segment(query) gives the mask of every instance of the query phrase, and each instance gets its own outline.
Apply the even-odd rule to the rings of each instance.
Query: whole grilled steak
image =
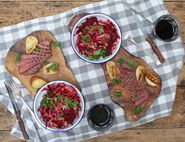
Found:
[[[132,121],[136,121],[142,117],[148,109],[159,94],[161,89],[161,80],[158,74],[148,65],[141,59],[132,55],[126,51],[122,48],[121,48],[117,55],[110,61],[106,63],[102,64],[105,74],[109,89],[109,94],[113,102],[114,102],[124,109],[126,114],[127,120]]]

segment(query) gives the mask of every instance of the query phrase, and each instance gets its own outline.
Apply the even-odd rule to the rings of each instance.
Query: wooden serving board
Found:
[[[111,62],[115,63],[116,67],[116,75],[118,80],[117,84],[113,84],[112,80],[108,74],[107,70],[106,65],[109,61],[107,62],[102,64],[102,67],[105,73],[106,80],[108,85],[109,93],[110,96],[113,102],[117,104],[125,110],[126,114],[127,120],[132,121],[136,121],[142,117],[150,106],[160,93],[162,84],[161,81],[160,76],[143,60],[142,59],[131,54],[121,47],[119,51],[115,57],[110,60],[110,62]],[[117,67],[116,61],[121,57],[124,57],[127,61],[131,59],[134,60],[134,68],[130,69],[127,70],[131,70],[132,78],[128,79],[126,77],[127,82],[125,83],[131,84],[132,82],[136,84],[136,86],[133,84],[133,88],[126,88],[127,85],[123,86],[125,80],[120,77],[125,75],[121,72],[120,71]],[[157,79],[158,83],[155,87],[148,85],[145,78],[144,77],[147,75],[143,75],[144,76],[142,80],[141,83],[145,84],[143,85],[138,83],[136,79],[136,70],[138,66],[140,66],[144,67],[145,71],[146,74],[148,75],[149,74],[153,76],[153,78]],[[139,98],[147,95],[148,99],[143,102],[141,106],[137,105],[140,103],[133,104],[135,103],[131,97],[135,95],[132,91],[133,90],[138,88],[134,88],[134,87],[144,87],[138,91],[142,91],[140,92],[142,93],[136,96],[139,100],[142,98]],[[75,15],[71,20],[68,26],[69,31],[73,31],[72,30],[76,22],[82,17],[88,14],[89,13],[81,13],[76,15]],[[123,94],[119,97],[115,97],[114,93],[116,92],[114,91],[118,91],[122,93]],[[138,112],[139,111],[141,111],[140,113],[136,115],[137,114],[133,114]],[[143,94],[143,90],[144,92],[146,94]],[[142,106],[142,111],[140,110]],[[136,111],[135,110],[137,107],[137,111]]]
[[[160,94],[162,83],[159,75],[143,60],[142,59],[131,54],[121,47],[119,51],[116,56],[109,61],[110,62],[114,62],[116,65],[116,73],[117,79],[121,81],[120,83],[113,83],[108,74],[106,64],[109,62],[101,64],[105,73],[105,76],[107,81],[109,92],[109,94],[113,102],[117,104],[124,109],[126,114],[127,120],[132,121],[136,121],[142,117],[150,106],[151,106],[154,101],[158,96]],[[157,78],[158,82],[157,86],[150,86],[146,81],[144,75],[141,82],[137,82],[136,75],[136,70],[138,66],[140,66],[144,67],[146,75],[147,74],[148,74],[152,75],[156,80]],[[136,109],[137,105],[135,105],[133,101],[131,101],[133,96],[135,96],[139,98],[142,94],[143,95],[142,91],[146,91],[149,95],[148,99],[141,105],[138,106],[142,106],[142,110],[143,111],[138,114],[134,114],[134,109]],[[133,68],[126,65],[125,73],[120,70],[123,68],[125,68],[126,61],[133,60],[134,62]],[[140,89],[141,93],[135,94],[133,94],[134,90],[138,86],[140,87],[140,83],[143,85],[143,90]],[[119,62],[118,62],[120,58],[123,58],[124,60],[120,66]],[[116,91],[123,93],[119,96],[115,96]],[[130,88],[129,86],[128,84],[130,84]]]
[[[42,73],[43,67],[35,74],[31,75],[23,75],[19,74],[18,67],[17,69],[16,62],[16,57],[17,53],[25,53],[25,41],[27,36],[15,43],[10,49],[6,57],[5,64],[6,69],[15,77],[27,88],[30,93],[31,96],[34,96],[36,94],[36,90],[32,88],[30,84],[30,80],[32,76],[36,76],[42,78],[48,82],[50,81],[57,80],[62,80],[67,81],[71,83],[80,89],[80,86],[75,77],[73,73],[68,65],[62,52],[60,48],[61,47],[51,47],[52,49],[52,57],[47,60],[49,62],[53,62],[58,64],[59,66],[59,71],[57,74],[47,75]],[[43,31],[36,31],[28,35],[28,36],[32,35],[36,37],[37,37],[38,41],[40,42],[44,40],[47,40],[56,41],[55,37],[48,31],[41,30]]]

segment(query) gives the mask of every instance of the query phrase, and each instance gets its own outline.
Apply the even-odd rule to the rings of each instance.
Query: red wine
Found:
[[[91,118],[92,122],[96,125],[101,126],[106,124],[106,122],[108,122],[109,117],[110,113],[109,115],[109,111],[106,107],[100,106],[98,107],[96,107],[93,109],[92,110],[91,114],[92,112]]]
[[[178,30],[179,26],[178,22],[174,16],[170,15],[164,15],[160,17],[159,17],[156,22],[154,30],[154,35],[160,39],[166,41],[172,41],[176,39],[179,35],[179,31]]]
[[[172,24],[168,21],[164,19],[164,20],[159,21],[157,25],[156,26],[156,33],[158,36],[159,37],[164,40],[171,39],[174,35],[174,29]]]
[[[112,109],[108,106],[104,104],[99,104],[97,105],[93,107],[92,107],[88,113],[87,120],[88,118],[88,124],[94,129],[99,131],[99,130],[103,131],[101,130],[106,130],[112,126],[112,124],[114,116]]]

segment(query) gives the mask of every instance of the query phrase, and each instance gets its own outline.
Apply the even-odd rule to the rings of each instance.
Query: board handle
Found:
[[[163,56],[158,48],[151,37],[150,36],[146,38],[146,40],[150,45],[152,48],[152,49],[157,56],[160,62],[163,63],[165,62],[165,60]]]
[[[70,21],[68,25],[68,28],[71,33],[72,31],[72,30],[77,21],[84,16],[85,16],[89,13],[82,13],[75,15]]]

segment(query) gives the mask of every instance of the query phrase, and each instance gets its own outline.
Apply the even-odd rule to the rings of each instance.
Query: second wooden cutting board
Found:
[[[42,69],[43,71],[43,67],[36,73],[32,75],[24,75],[20,74],[17,66],[16,65],[16,55],[19,53],[25,53],[25,49],[26,47],[25,43],[27,36],[26,37],[22,39],[21,39],[14,44],[10,49],[6,57],[5,64],[6,69],[14,76],[18,79],[19,79],[22,84],[27,88],[31,95],[32,96],[34,96],[35,95],[37,90],[32,88],[32,87],[30,84],[30,80],[33,76],[37,76],[47,81],[47,82],[55,80],[64,80],[69,82],[76,86],[76,87],[80,89],[80,86],[75,77],[72,71],[69,67],[61,50],[60,47],[51,47],[52,49],[52,57],[47,60],[47,62],[54,62],[58,64],[59,66],[59,72],[56,74],[49,75],[45,74],[43,74]],[[38,40],[40,42],[44,40],[56,41],[55,37],[48,31],[36,31],[28,35],[29,36],[35,36]]]

